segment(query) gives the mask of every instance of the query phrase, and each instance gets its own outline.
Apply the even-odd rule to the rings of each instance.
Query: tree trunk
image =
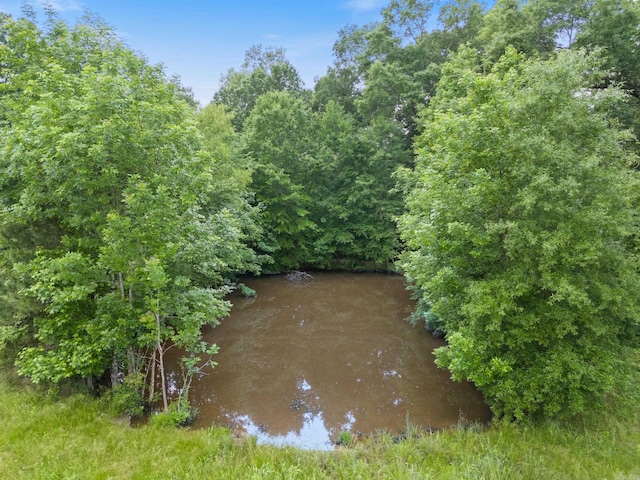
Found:
[[[161,380],[162,391],[163,407],[165,412],[168,412],[168,407],[167,392],[165,375],[164,370],[164,359],[163,357],[164,353],[163,346],[158,342],[158,355],[159,365]]]
[[[117,385],[120,383],[119,373],[119,364],[118,359],[116,353],[114,353],[112,358],[111,375],[111,387],[112,389]]]
[[[168,405],[167,394],[166,381],[164,369],[164,350],[163,345],[161,340],[160,329],[160,319],[158,315],[154,313],[156,319],[157,325],[157,341],[158,363],[160,371],[162,391],[162,395],[164,411],[168,413]]]
[[[89,377],[85,377],[85,383],[92,395],[95,395],[96,393],[93,376],[87,376]]]
[[[128,363],[128,373],[131,374],[138,373],[140,369],[139,367],[139,363],[136,357],[133,347],[129,347],[127,351]]]
[[[121,297],[124,301],[125,297],[124,284],[123,276],[121,272],[118,272],[117,277],[118,275],[118,280],[121,296]]]
[[[151,377],[149,383],[149,395],[148,400],[150,404],[153,402],[153,398],[155,393],[155,371],[156,365],[157,349],[154,347],[153,351],[151,363]]]

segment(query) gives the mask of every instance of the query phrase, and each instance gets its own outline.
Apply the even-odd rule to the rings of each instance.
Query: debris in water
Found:
[[[306,407],[306,404],[304,400],[299,399],[292,402],[291,401],[290,408],[294,410],[299,410]]]
[[[289,271],[285,276],[285,278],[289,281],[294,281],[296,282],[313,280],[314,277],[306,272],[293,270],[294,271]]]

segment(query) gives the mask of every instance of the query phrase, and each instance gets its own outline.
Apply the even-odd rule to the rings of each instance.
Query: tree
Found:
[[[441,41],[447,50],[452,51],[456,51],[460,45],[466,44],[471,42],[474,47],[480,47],[477,42],[477,38],[482,27],[485,10],[483,4],[475,0],[454,0],[443,5],[440,10],[438,18],[439,22],[442,26],[442,31],[440,35],[444,37]]]
[[[233,115],[232,122],[238,132],[242,131],[244,123],[251,112],[258,98],[265,93],[273,91],[282,91],[300,95],[303,91],[303,83],[297,71],[286,58],[285,51],[281,48],[268,47],[264,48],[260,45],[255,45],[246,52],[244,63],[239,71],[231,69],[223,76],[219,90],[215,93],[213,103],[227,106]]]
[[[388,6],[381,12],[386,24],[393,29],[397,36],[403,40],[409,40],[416,44],[421,37],[427,34],[427,28],[429,16],[434,5],[433,1],[417,0],[392,0]]]
[[[231,251],[237,244],[239,226],[230,213],[223,211],[212,217],[202,215],[196,199],[171,194],[176,185],[161,177],[156,185],[140,181],[133,183],[124,193],[125,210],[120,213],[110,212],[103,235],[104,243],[97,263],[115,280],[112,290],[98,298],[94,324],[102,324],[102,336],[117,342],[117,351],[124,353],[133,348],[152,350],[151,360],[146,367],[149,396],[152,400],[156,379],[155,370],[157,364],[164,410],[168,410],[168,403],[164,359],[165,351],[175,346],[192,353],[198,352],[201,344],[201,328],[205,325],[217,326],[219,318],[229,313],[229,304],[222,298],[230,290],[222,284],[220,264],[230,263],[230,259],[243,253]]]
[[[568,48],[572,46],[582,26],[585,22],[590,10],[594,7],[595,0],[575,0],[571,1],[563,0],[542,0],[544,1],[531,2],[531,8],[537,11],[537,16],[543,19],[543,26],[550,31],[554,38],[557,46],[564,48]]]
[[[477,53],[463,47],[444,68],[437,95],[422,118],[426,129],[418,141],[416,170],[403,172],[407,211],[398,224],[408,248],[400,263],[409,279],[423,291],[423,304],[438,318],[447,334],[448,346],[436,350],[437,364],[448,368],[455,380],[469,379],[481,389],[496,415],[510,417],[572,415],[599,404],[623,382],[630,347],[638,344],[640,311],[637,296],[639,280],[635,257],[629,252],[630,237],[637,233],[634,221],[638,187],[637,173],[628,166],[638,160],[623,148],[630,134],[619,129],[608,113],[609,107],[625,97],[618,88],[592,89],[602,77],[593,58],[574,51],[559,52],[549,60],[527,60],[510,48],[485,76],[477,71]]]
[[[260,97],[245,126],[242,147],[253,163],[252,185],[258,202],[264,206],[262,213],[263,225],[269,241],[262,252],[271,254],[275,261],[272,270],[278,271],[305,266],[324,268],[371,268],[377,266],[387,267],[398,252],[398,241],[393,219],[402,209],[398,193],[389,193],[393,185],[392,174],[399,165],[406,165],[411,161],[406,149],[406,136],[397,123],[380,118],[371,118],[368,128],[359,130],[356,122],[333,100],[320,112],[313,112],[303,100],[285,92],[270,92]]]
[[[640,22],[640,5],[636,2],[629,0],[597,0],[589,11],[585,22],[578,35],[576,42],[578,46],[585,48],[603,48],[606,52],[603,56],[605,67],[609,69],[613,75],[612,80],[621,82],[636,98],[640,98],[640,63],[638,59],[640,55],[640,33],[637,27]]]
[[[373,23],[361,27],[354,25],[349,25],[341,29],[338,33],[338,38],[333,46],[334,64],[328,68],[327,74],[316,81],[313,101],[316,108],[326,106],[330,100],[338,103],[348,114],[355,115],[360,119],[356,103],[361,96],[365,83],[365,77],[371,65],[384,59],[389,52],[397,49],[398,39],[394,38],[391,31],[386,27],[378,23]]]
[[[640,32],[638,28],[640,21],[640,3],[630,0],[597,0],[589,11],[575,41],[576,46],[592,51],[599,50],[608,74],[603,84],[618,83],[630,92],[632,96],[629,101],[617,108],[617,115],[624,124],[635,132],[636,137],[640,136],[640,60]]]
[[[41,32],[30,22],[5,20],[6,41],[1,52],[8,59],[1,105],[5,120],[0,127],[0,224],[3,277],[13,278],[8,292],[29,298],[34,308],[11,321],[13,329],[33,331],[33,338],[17,357],[18,370],[36,382],[55,382],[74,377],[94,378],[111,368],[113,386],[121,380],[121,373],[146,372],[148,389],[153,393],[156,365],[162,372],[164,351],[172,344],[194,352],[201,352],[200,327],[213,323],[228,310],[226,285],[237,272],[259,271],[258,258],[247,244],[253,241],[255,209],[250,207],[244,188],[246,181],[230,166],[231,158],[226,154],[224,126],[219,129],[222,140],[216,143],[210,130],[205,142],[196,125],[193,108],[185,102],[182,88],[166,78],[161,68],[151,66],[117,41],[112,31],[88,19],[72,28],[53,18],[47,31]],[[167,409],[166,391],[163,387],[164,405]]]
[[[242,238],[243,244],[252,248],[236,248],[236,255],[241,253],[245,257],[243,261],[246,265],[255,265],[271,262],[270,258],[266,256],[257,256],[256,251],[262,242],[263,232],[259,222],[260,208],[251,205],[254,201],[254,195],[249,191],[252,173],[250,162],[241,151],[239,135],[235,132],[232,123],[232,116],[224,106],[212,103],[197,113],[196,119],[198,128],[203,138],[203,147],[210,154],[216,174],[211,180],[210,189],[214,194],[210,196],[206,205],[207,211],[213,214],[221,209],[231,212],[234,218],[238,220]]]
[[[394,182],[392,175],[399,165],[409,165],[411,158],[404,149],[404,135],[395,123],[373,118],[366,129],[359,129],[355,119],[343,111],[337,103],[330,102],[324,111],[317,115],[313,129],[316,141],[315,146],[312,181],[307,188],[314,200],[310,208],[310,216],[319,229],[314,244],[314,265],[326,268],[388,268],[397,255],[400,246],[393,218],[401,212],[401,200],[398,192],[391,192]]]
[[[391,174],[398,168],[412,163],[412,141],[418,130],[416,123],[417,112],[434,93],[441,66],[447,56],[441,35],[428,33],[427,26],[432,7],[431,2],[393,2],[383,12],[383,22],[362,27],[349,26],[342,30],[334,46],[335,62],[326,75],[317,82],[314,99],[317,115],[315,164],[319,166],[313,176],[315,184],[308,186],[314,197],[311,217],[320,229],[315,245],[318,259],[322,265],[342,264],[354,268],[387,266],[396,256],[400,245],[393,219],[401,210],[400,193],[390,191],[396,183]],[[329,167],[333,173],[326,175]]]
[[[493,7],[485,14],[483,24],[478,40],[489,57],[494,61],[501,57],[509,46],[530,56],[536,54],[547,55],[554,51],[555,45],[555,32],[547,28],[543,24],[546,18],[543,10],[535,8],[531,3],[524,0],[498,0]]]
[[[311,259],[311,246],[315,225],[309,217],[309,210],[312,200],[306,188],[313,183],[310,164],[313,160],[312,125],[312,113],[307,104],[292,94],[285,92],[268,92],[259,98],[245,125],[243,137],[243,150],[253,162],[252,188],[255,192],[257,201],[265,207],[262,213],[263,225],[267,238],[265,254],[272,252],[275,263],[272,268],[279,271],[300,267]]]

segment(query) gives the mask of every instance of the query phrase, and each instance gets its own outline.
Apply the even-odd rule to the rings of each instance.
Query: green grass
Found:
[[[487,428],[455,429],[430,435],[414,435],[399,444],[389,435],[377,435],[335,452],[313,452],[256,445],[252,439],[235,440],[227,430],[215,428],[197,431],[151,426],[132,428],[109,414],[106,403],[80,394],[57,400],[28,388],[1,382],[0,388],[0,479],[188,479],[192,478],[241,479],[492,479],[522,478],[527,479],[640,479],[640,428],[637,408],[624,412],[602,414],[580,423],[564,424],[549,422],[539,425],[519,425],[499,423]]]

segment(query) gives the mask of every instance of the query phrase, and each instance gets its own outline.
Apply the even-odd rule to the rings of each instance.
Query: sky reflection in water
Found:
[[[244,280],[246,284],[258,292],[258,298],[246,299],[237,294],[231,298],[234,305],[230,316],[217,328],[204,332],[205,340],[219,344],[220,352],[215,358],[219,366],[193,382],[190,398],[200,413],[194,428],[206,428],[213,424],[224,425],[257,437],[257,442],[322,450],[331,449],[341,431],[368,434],[382,429],[396,435],[406,430],[407,423],[433,429],[447,428],[460,422],[489,421],[490,413],[481,396],[470,384],[451,382],[448,371],[435,367],[432,350],[444,344],[420,327],[413,327],[405,321],[414,306],[401,276],[395,275],[338,273],[318,273],[308,282],[289,282],[283,275]]]

